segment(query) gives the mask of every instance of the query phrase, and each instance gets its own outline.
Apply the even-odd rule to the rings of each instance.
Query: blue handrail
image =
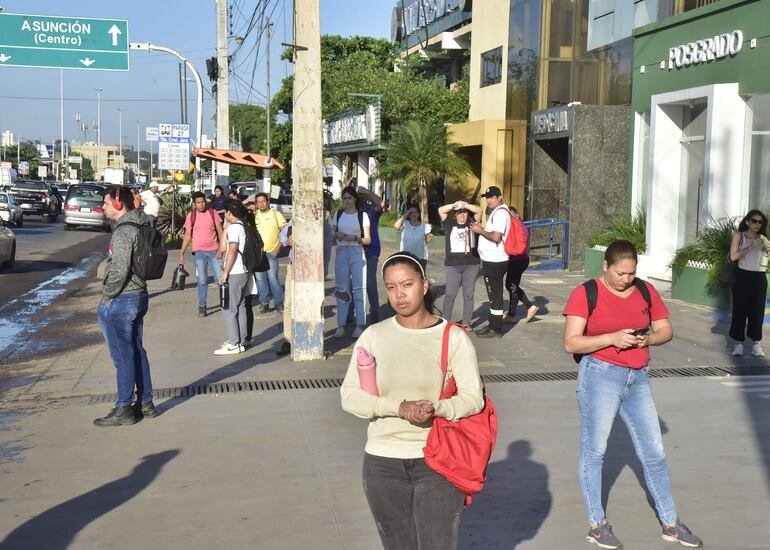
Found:
[[[556,229],[559,225],[562,231],[561,234],[561,240],[559,244],[559,250],[561,257],[561,267],[563,270],[566,266],[566,261],[565,250],[568,250],[567,244],[568,240],[568,222],[564,220],[558,220],[554,218],[528,220],[523,222],[531,233],[533,229],[544,228],[548,228],[549,234],[548,259],[554,258],[554,242],[556,235]]]

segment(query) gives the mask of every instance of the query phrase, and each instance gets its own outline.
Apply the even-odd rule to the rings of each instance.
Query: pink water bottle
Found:
[[[375,396],[379,396],[376,381],[376,362],[374,357],[365,349],[359,346],[357,349],[357,365],[361,390]]]

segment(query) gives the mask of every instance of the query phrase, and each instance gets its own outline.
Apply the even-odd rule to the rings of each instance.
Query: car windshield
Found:
[[[0,193],[0,203],[8,203],[8,199],[7,194],[3,193]]]
[[[72,198],[90,200],[103,200],[104,189],[100,187],[82,186],[78,186],[69,188],[68,198]]]

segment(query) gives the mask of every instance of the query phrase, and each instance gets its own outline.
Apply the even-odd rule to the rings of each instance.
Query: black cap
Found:
[[[497,196],[502,196],[502,193],[499,187],[495,186],[491,186],[487,188],[486,193],[482,194],[481,197],[488,198],[486,197]]]

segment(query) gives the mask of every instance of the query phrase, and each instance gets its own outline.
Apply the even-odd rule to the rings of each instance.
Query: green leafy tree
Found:
[[[428,193],[430,188],[442,175],[462,179],[472,172],[470,165],[458,152],[458,145],[448,140],[446,129],[442,124],[422,122],[412,120],[394,128],[387,146],[387,153],[380,165],[378,175],[385,180],[400,180],[400,191],[402,195],[417,194],[421,211],[426,215],[428,203]]]

